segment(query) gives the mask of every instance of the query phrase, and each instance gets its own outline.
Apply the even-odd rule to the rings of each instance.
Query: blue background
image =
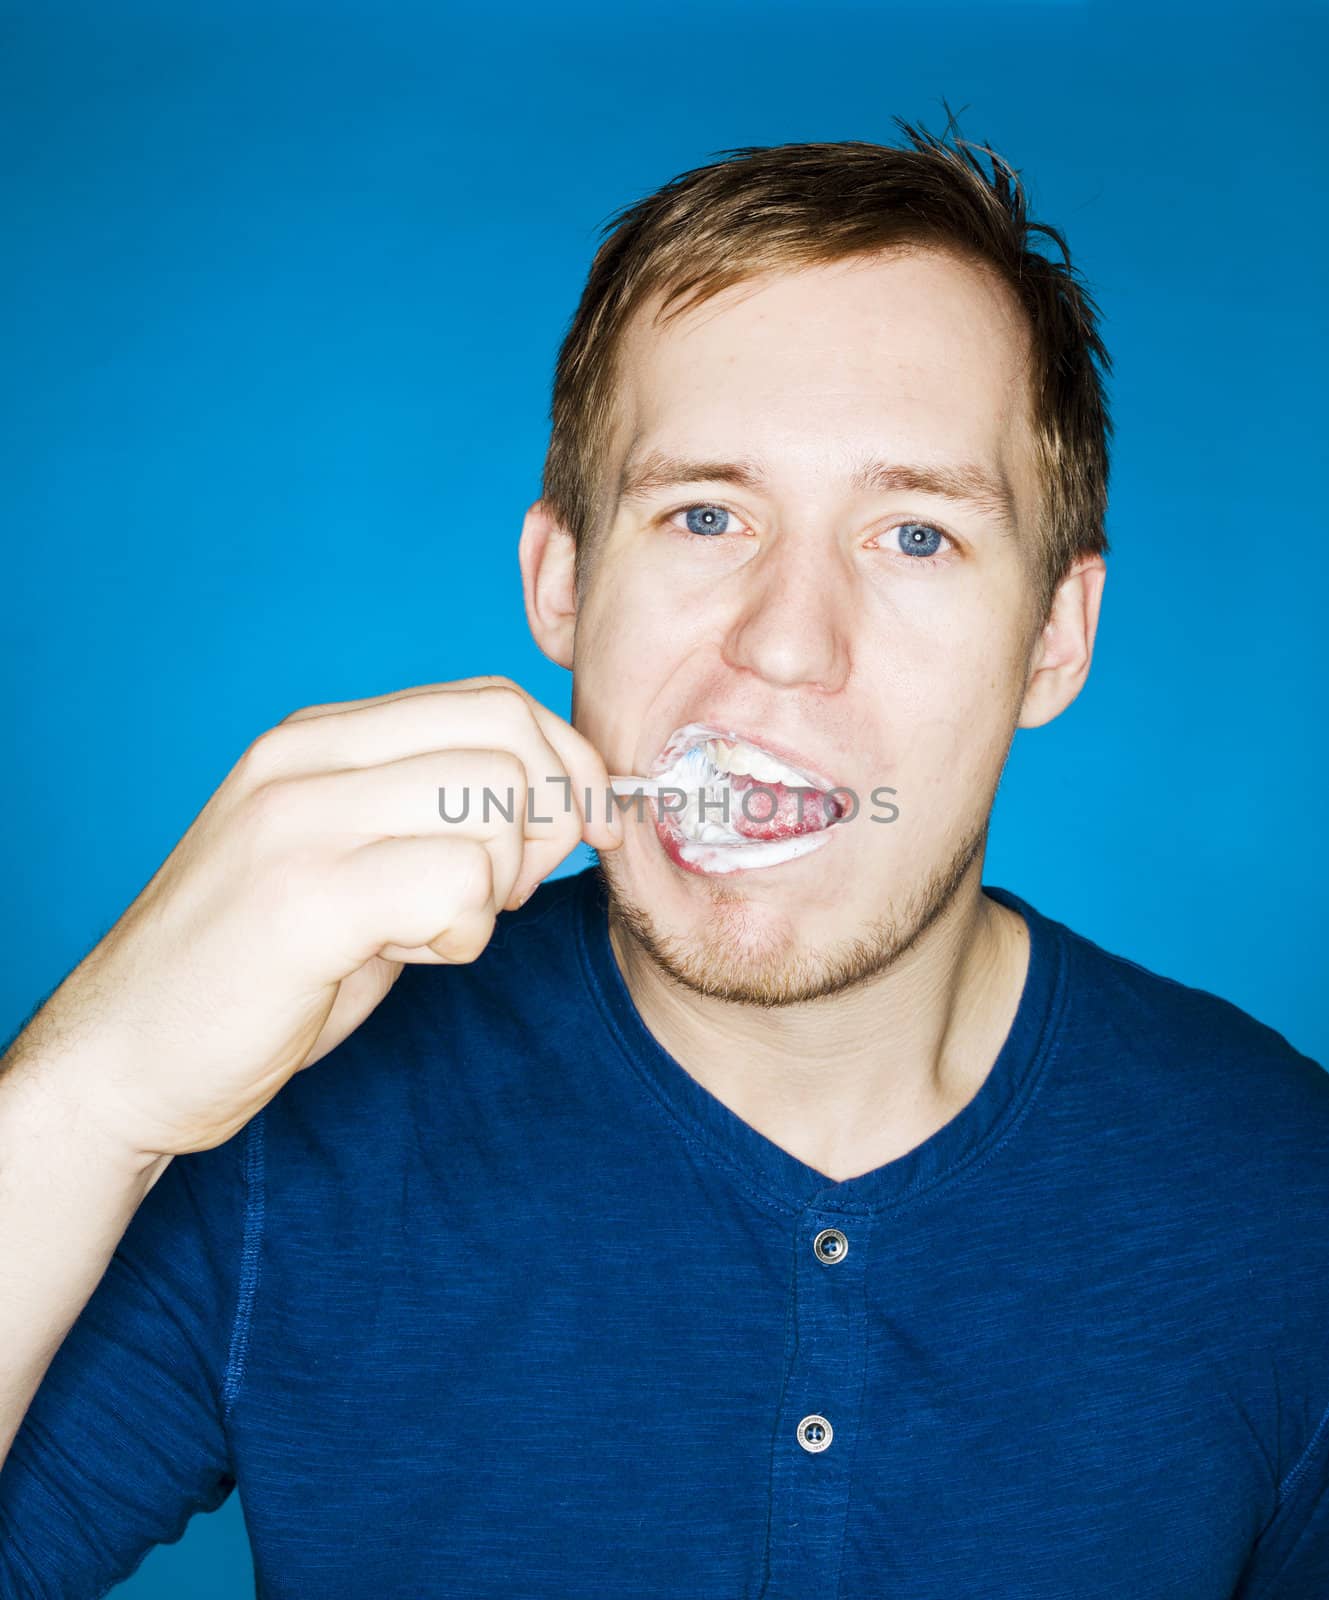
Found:
[[[990,142],[1025,172],[1036,216],[1061,226],[1105,313],[1116,424],[1108,586],[1094,669],[1082,697],[1052,726],[1019,734],[997,803],[985,882],[1009,887],[1114,951],[1238,1002],[1322,1062],[1329,1058],[1322,993],[1324,499],[1315,471],[1323,441],[1326,8],[1172,10],[1093,5],[676,4],[647,12],[587,3],[476,14],[448,7],[170,3],[89,8],[36,3],[0,12],[6,346],[0,497],[6,613],[3,816],[11,891],[0,1017],[6,1038],[134,898],[253,736],[297,706],[492,671],[510,674],[565,716],[570,684],[525,635],[515,551],[523,510],[538,492],[553,358],[609,212],[729,146],[846,137],[894,142],[893,114],[942,130],[945,95],[968,137]],[[212,1597],[251,1592],[238,1496],[146,1562],[117,1595]]]

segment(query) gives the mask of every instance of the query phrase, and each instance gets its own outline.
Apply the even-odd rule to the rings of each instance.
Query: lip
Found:
[[[757,873],[763,875],[774,869],[769,865],[754,864],[746,867],[731,867],[723,873],[714,873],[698,863],[685,860],[680,849],[686,841],[671,817],[658,819],[655,824],[656,834],[667,857],[674,866],[685,873],[705,878],[742,879]],[[828,828],[817,833],[803,836],[808,839],[820,841],[801,853],[776,864],[777,867],[788,867],[816,852],[828,844],[835,830]]]
[[[646,775],[654,777],[667,770],[684,750],[695,744],[711,739],[745,743],[772,756],[806,781],[807,786],[825,791],[842,787],[829,775],[814,765],[804,753],[780,742],[773,742],[769,737],[733,727],[693,722],[680,726],[673,732],[659,752]]]

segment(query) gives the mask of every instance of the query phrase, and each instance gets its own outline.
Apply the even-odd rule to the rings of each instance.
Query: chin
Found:
[[[680,868],[658,856],[658,867],[646,871],[652,886],[640,889],[625,864],[610,855],[600,861],[614,921],[659,970],[695,993],[738,1003],[770,1007],[800,1003],[842,990],[879,972],[895,943],[887,920],[865,920],[856,934],[844,935],[855,924],[843,902],[827,895],[824,877],[807,879],[802,886],[782,879],[803,861],[777,872],[746,870],[710,875]],[[809,905],[809,890],[823,903]],[[660,881],[661,868],[671,881]]]
[[[811,938],[832,936],[845,922],[847,893],[855,878],[853,839],[828,833],[786,842],[741,843],[717,848],[687,840],[670,819],[655,818],[630,827],[624,847],[603,857],[604,874],[612,892],[650,912],[660,925],[694,929],[700,937],[718,925],[747,942],[796,941],[801,929]]]
[[[739,1003],[770,1007],[798,1004],[845,992],[887,972],[952,902],[965,878],[980,868],[987,821],[983,817],[923,878],[871,887],[847,832],[823,835],[826,847],[767,867],[729,866],[720,871],[706,871],[704,861],[678,861],[657,826],[631,829],[622,849],[600,858],[613,922],[660,971],[694,992]]]

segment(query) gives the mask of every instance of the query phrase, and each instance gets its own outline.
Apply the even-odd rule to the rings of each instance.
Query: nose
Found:
[[[852,575],[842,554],[827,542],[791,532],[770,542],[741,574],[741,603],[725,638],[724,659],[733,669],[750,671],[772,684],[834,692],[843,686],[851,665],[850,636],[853,612]]]

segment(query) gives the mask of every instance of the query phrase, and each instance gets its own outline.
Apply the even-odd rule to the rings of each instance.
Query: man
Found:
[[[1004,164],[904,125],[904,148],[854,143],[746,150],[679,178],[615,219],[559,357],[545,485],[519,545],[528,622],[541,648],[575,673],[570,724],[503,679],[473,680],[301,711],[256,740],[141,896],[16,1040],[0,1083],[0,1213],[5,1253],[1,1595],[96,1595],[238,1486],[265,1596],[1161,1597],[1263,1600],[1329,1593],[1328,1078],[1277,1034],[1229,1003],[1113,956],[980,876],[989,813],[1014,730],[1056,717],[1086,681],[1103,591],[1108,424],[1095,307]],[[541,885],[580,839],[601,852],[597,869]],[[663,784],[659,797],[610,806],[609,782]]]

